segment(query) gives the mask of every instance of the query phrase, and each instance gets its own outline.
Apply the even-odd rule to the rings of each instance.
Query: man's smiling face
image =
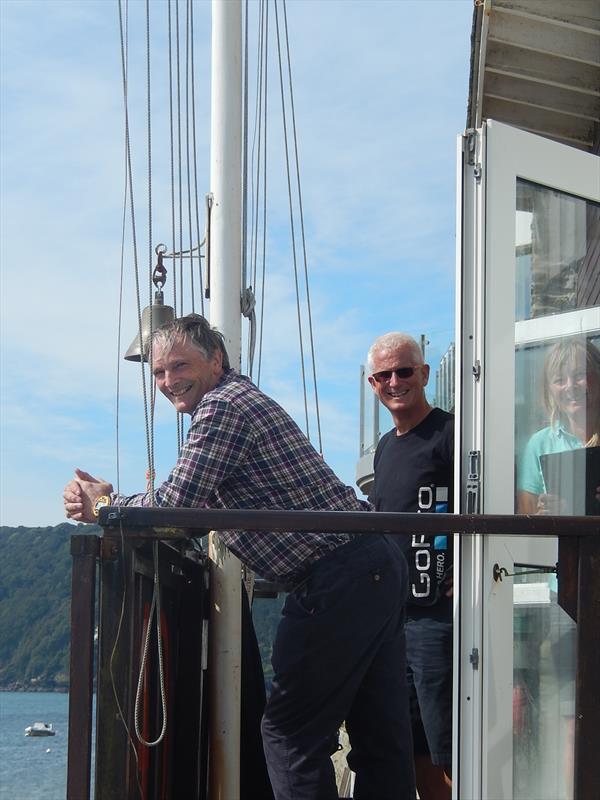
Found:
[[[403,345],[392,350],[373,355],[373,368],[369,381],[375,393],[384,406],[388,408],[392,415],[408,416],[421,413],[427,406],[424,390],[429,378],[429,366],[421,363],[417,355],[409,345]],[[399,377],[395,371],[403,368],[412,368],[412,374],[407,377]],[[388,376],[383,377],[379,374],[387,371],[392,373]]]
[[[184,338],[175,341],[172,347],[167,351],[156,345],[153,350],[153,374],[159,389],[173,404],[178,412],[192,414],[198,404],[207,392],[216,386],[223,373],[221,352],[217,352],[213,357],[208,359],[192,344]]]

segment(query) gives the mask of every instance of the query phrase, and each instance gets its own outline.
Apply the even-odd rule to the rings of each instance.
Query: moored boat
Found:
[[[31,725],[26,727],[25,732],[25,736],[53,736],[57,733],[53,728],[53,723],[35,722]]]

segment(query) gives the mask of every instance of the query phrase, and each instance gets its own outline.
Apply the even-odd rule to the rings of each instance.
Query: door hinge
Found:
[[[479,669],[479,665],[480,661],[479,652],[478,648],[472,648],[471,652],[469,656],[469,661],[473,669],[475,670]]]
[[[471,128],[466,130],[465,141],[466,159],[469,166],[473,167],[473,176],[477,182],[481,182],[482,172],[482,162],[476,161],[477,149],[477,131]]]
[[[480,492],[480,450],[469,451],[468,458],[468,466],[466,490],[466,514],[478,514],[480,502],[479,496]]]
[[[469,128],[466,132],[466,147],[467,161],[468,165],[473,166],[475,163],[475,155],[477,140],[477,133],[475,129]]]

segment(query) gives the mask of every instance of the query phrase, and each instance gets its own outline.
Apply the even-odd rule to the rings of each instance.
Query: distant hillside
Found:
[[[0,527],[0,689],[51,689],[66,690],[68,685],[71,573],[70,536],[74,533],[97,533],[99,529],[95,526],[82,525],[76,526],[65,523],[57,526],[44,528]]]
[[[0,690],[53,690],[66,691],[68,687],[70,622],[71,565],[70,536],[75,533],[98,534],[101,530],[98,526],[63,524],[48,528],[0,527]],[[253,613],[267,684],[270,685],[272,640],[278,621],[283,597],[277,601],[261,599],[254,602]]]

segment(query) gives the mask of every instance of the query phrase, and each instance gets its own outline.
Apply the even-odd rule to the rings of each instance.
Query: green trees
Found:
[[[98,526],[64,524],[46,528],[0,527],[0,689],[49,690],[67,690],[69,679],[71,572],[70,537],[74,533],[99,534],[101,530]],[[277,626],[284,597],[280,596],[277,600],[259,599],[253,603],[253,617],[262,658],[266,682],[269,688],[272,671],[270,661],[273,637]]]
[[[0,527],[0,688],[49,689],[68,689],[68,667],[69,661],[71,568],[70,537],[72,533],[98,533],[97,527],[64,523],[55,527],[39,528],[19,528]]]

